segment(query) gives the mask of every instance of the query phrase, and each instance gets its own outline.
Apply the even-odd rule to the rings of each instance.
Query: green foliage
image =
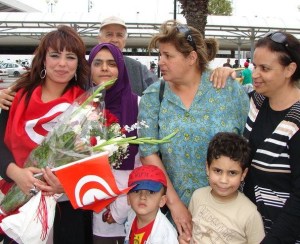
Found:
[[[229,0],[209,0],[208,7],[209,16],[210,15],[219,15],[228,16],[232,14],[232,10],[231,1]]]

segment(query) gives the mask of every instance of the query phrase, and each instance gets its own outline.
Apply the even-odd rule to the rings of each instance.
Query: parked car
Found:
[[[2,68],[0,68],[0,75],[1,77],[4,76],[8,76],[8,73],[6,69]],[[2,78],[0,78],[0,79],[1,79]]]
[[[25,73],[26,71],[27,73],[27,69],[21,65],[17,63],[2,63],[1,66],[2,69],[6,69],[8,73],[9,76],[12,76],[17,77]]]

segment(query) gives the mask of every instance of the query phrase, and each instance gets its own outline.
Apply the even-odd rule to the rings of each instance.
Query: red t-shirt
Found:
[[[132,226],[129,238],[129,243],[132,244],[144,244],[147,240],[152,230],[153,224],[154,224],[154,220],[147,225],[139,229],[138,230],[137,222],[137,218],[135,218],[132,224]]]

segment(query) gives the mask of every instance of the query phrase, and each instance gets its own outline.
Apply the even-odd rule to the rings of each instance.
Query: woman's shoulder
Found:
[[[153,83],[148,87],[147,88],[143,93],[144,94],[155,93],[159,92],[160,88],[160,85],[162,81],[162,79],[161,79],[157,80],[157,81]]]
[[[210,79],[211,73],[212,75],[212,70],[210,70],[208,69],[202,73],[201,81],[205,86],[208,89],[213,92],[220,93],[226,93],[236,89],[241,90],[243,90],[241,85],[237,82],[239,81],[234,80],[231,76],[226,79],[225,87],[220,89],[216,88],[213,86],[213,82]]]

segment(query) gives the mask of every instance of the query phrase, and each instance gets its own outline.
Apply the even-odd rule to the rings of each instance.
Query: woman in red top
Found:
[[[45,35],[42,39],[34,54],[31,70],[16,81],[13,89],[16,93],[15,98],[9,111],[2,111],[0,115],[0,151],[1,157],[0,166],[0,172],[3,179],[1,182],[1,188],[2,192],[6,193],[10,187],[12,182],[16,183],[23,192],[29,195],[31,190],[36,186],[47,194],[62,193],[63,189],[55,175],[51,173],[47,173],[48,177],[44,177],[48,184],[44,185],[32,175],[42,170],[33,167],[23,168],[25,160],[33,149],[39,145],[52,127],[56,117],[64,111],[77,97],[83,93],[88,84],[89,67],[85,57],[85,45],[75,30],[67,26],[61,26]],[[53,239],[54,243],[92,243],[88,238],[92,238],[91,225],[91,213],[83,210],[74,210],[71,206],[69,201],[58,202],[54,225],[54,235]],[[7,236],[3,243],[13,243]]]

